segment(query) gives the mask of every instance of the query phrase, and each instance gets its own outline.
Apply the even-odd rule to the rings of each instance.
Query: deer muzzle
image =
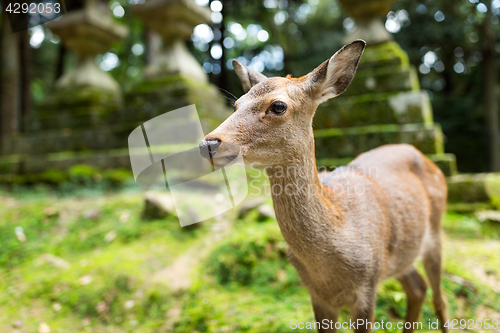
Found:
[[[210,159],[214,158],[214,157],[218,150],[221,144],[221,142],[218,138],[214,140],[208,140],[210,141],[203,140],[200,142],[199,147],[201,156],[205,158]]]

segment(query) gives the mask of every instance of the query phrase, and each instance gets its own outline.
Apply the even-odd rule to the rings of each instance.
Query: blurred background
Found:
[[[0,23],[0,332],[288,332],[290,320],[313,321],[308,295],[286,257],[286,246],[277,227],[264,174],[249,169],[250,196],[239,208],[185,229],[180,227],[168,192],[145,192],[136,186],[131,172],[127,138],[133,129],[160,114],[195,103],[206,134],[231,114],[234,101],[244,93],[230,63],[234,58],[266,76],[304,75],[335,53],[342,45],[359,37],[369,42],[354,82],[343,95],[320,106],[314,121],[318,165],[331,169],[347,163],[359,153],[383,144],[402,142],[413,144],[438,164],[448,178],[450,203],[445,219],[445,291],[450,304],[450,318],[500,320],[500,174],[500,135],[499,130],[500,0],[421,0],[260,0],[252,1],[208,0],[66,0],[62,5],[66,14],[41,26],[35,16],[28,17],[30,28],[13,34],[7,6],[2,8]],[[406,299],[398,282],[388,281],[380,287],[375,320],[403,321]],[[428,299],[422,312],[424,325],[435,317]]]

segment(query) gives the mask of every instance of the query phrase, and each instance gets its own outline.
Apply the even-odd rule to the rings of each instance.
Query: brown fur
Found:
[[[360,42],[354,42],[344,48],[308,75],[299,79],[281,78],[264,79],[252,87],[248,93],[239,99],[235,113],[204,139],[238,144],[246,162],[264,166],[270,180],[273,201],[279,226],[289,247],[289,256],[310,294],[317,322],[326,319],[336,321],[340,307],[349,306],[352,310],[353,320],[362,319],[373,322],[377,284],[388,277],[396,277],[401,283],[408,297],[407,321],[417,322],[426,289],[426,283],[413,266],[416,259],[421,255],[434,293],[434,307],[442,325],[447,317],[440,288],[441,270],[441,218],[445,209],[447,190],[444,176],[437,166],[412,146],[403,144],[382,146],[360,155],[347,166],[331,172],[316,173],[312,119],[318,103],[342,93],[351,81],[363,49]],[[287,112],[281,114],[268,113],[271,104],[278,100],[288,104]],[[364,327],[354,332],[372,332]],[[223,151],[216,154],[222,156],[231,154]]]

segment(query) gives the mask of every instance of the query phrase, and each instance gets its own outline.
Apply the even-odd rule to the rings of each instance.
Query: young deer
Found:
[[[446,205],[447,189],[444,176],[438,167],[414,147],[406,144],[386,145],[362,154],[347,166],[330,173],[325,172],[318,174],[316,170],[312,121],[316,109],[319,104],[344,92],[352,80],[365,46],[365,41],[357,40],[345,46],[309,74],[299,78],[266,77],[233,59],[233,66],[246,92],[235,104],[235,112],[200,143],[200,148],[209,148],[208,156],[214,165],[223,165],[241,152],[246,163],[264,166],[270,181],[273,202],[279,226],[289,248],[289,256],[310,294],[316,319],[321,325],[319,332],[336,332],[335,324],[340,306],[350,306],[354,321],[363,320],[363,325],[355,327],[354,332],[370,332],[374,316],[377,283],[394,276],[400,281],[408,297],[406,320],[412,328],[405,328],[403,332],[412,332],[426,294],[426,283],[413,264],[420,254],[432,288],[435,311],[443,332],[448,332],[442,325],[447,319],[440,283],[441,277],[441,219]],[[372,170],[368,176],[366,170]]]

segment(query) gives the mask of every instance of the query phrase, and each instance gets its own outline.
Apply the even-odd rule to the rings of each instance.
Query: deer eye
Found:
[[[277,102],[273,102],[269,108],[267,113],[283,114],[286,110],[287,109],[287,105],[284,102],[278,101]]]

